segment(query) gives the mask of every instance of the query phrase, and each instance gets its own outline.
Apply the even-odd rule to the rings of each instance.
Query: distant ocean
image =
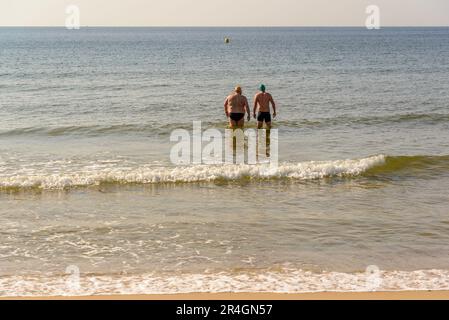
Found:
[[[449,289],[449,28],[386,28],[374,31],[361,28],[83,28],[77,31],[60,28],[0,28],[0,296],[78,294],[213,292],[292,292]],[[279,171],[269,171],[266,165],[204,165],[174,166],[170,161],[170,133],[176,129],[192,130],[192,121],[202,121],[204,128],[226,128],[222,102],[236,84],[241,85],[251,104],[259,84],[263,82],[278,104],[278,117],[273,125],[279,130]],[[68,286],[79,273],[82,286]]]

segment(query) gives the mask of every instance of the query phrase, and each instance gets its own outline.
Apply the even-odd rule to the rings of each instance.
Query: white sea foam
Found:
[[[113,276],[80,276],[79,286],[71,286],[74,277],[66,276],[57,277],[43,276],[13,276],[0,278],[0,296],[54,296],[77,295],[128,294],[153,294],[194,293],[210,292],[214,293],[227,292],[265,292],[288,293],[327,292],[358,292],[381,291],[400,291],[449,290],[449,270],[388,271],[380,271],[375,282],[367,272],[352,273],[330,272],[316,273],[300,270],[274,271],[232,274],[223,272],[214,274],[200,274],[162,275],[152,274]]]
[[[59,189],[96,185],[103,183],[136,184],[177,183],[208,182],[218,180],[236,180],[244,178],[255,179],[266,179],[287,178],[301,180],[308,180],[339,176],[351,176],[358,175],[375,166],[385,163],[386,156],[381,155],[355,160],[317,161],[294,163],[284,163],[272,168],[269,164],[249,165],[204,165],[169,167],[160,167],[144,166],[135,168],[115,166],[88,166],[69,170],[65,167],[61,167],[61,171],[53,169],[48,173],[38,169],[28,170],[25,175],[21,170],[16,174],[0,177],[0,188],[26,188]]]

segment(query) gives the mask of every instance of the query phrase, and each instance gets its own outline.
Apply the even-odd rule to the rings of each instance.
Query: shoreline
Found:
[[[154,294],[144,295],[140,294],[132,295],[109,295],[87,296],[75,296],[47,297],[43,296],[27,297],[0,297],[0,300],[117,300],[161,301],[162,300],[188,301],[207,300],[211,301],[228,300],[296,300],[300,301],[303,300],[449,300],[449,291],[396,291],[394,292],[328,292],[306,293],[291,294],[279,293],[198,293],[176,294]]]

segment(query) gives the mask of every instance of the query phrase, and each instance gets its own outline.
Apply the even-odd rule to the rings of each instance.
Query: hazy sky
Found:
[[[365,24],[366,17],[365,8],[373,3],[381,8],[381,26],[419,26],[426,25],[449,26],[449,0],[0,0],[0,26],[60,26],[65,24],[66,16],[65,9],[67,5],[74,4],[79,6],[80,10],[81,25],[98,26],[361,26]]]

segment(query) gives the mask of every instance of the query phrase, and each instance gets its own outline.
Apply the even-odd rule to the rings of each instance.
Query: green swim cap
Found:
[[[259,88],[261,90],[259,91],[265,92],[266,90],[266,88],[264,84],[261,84]]]

